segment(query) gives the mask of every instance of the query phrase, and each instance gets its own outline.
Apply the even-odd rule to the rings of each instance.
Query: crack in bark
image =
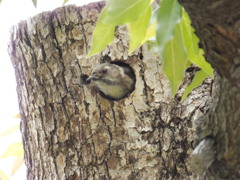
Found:
[[[148,93],[148,89],[144,74],[144,69],[146,68],[144,68],[142,60],[140,60],[139,63],[141,67],[140,73],[142,81],[143,81],[144,85],[143,94],[144,92],[145,97],[145,101],[148,106],[150,106],[149,103],[149,99],[148,101],[149,96]],[[141,52],[142,48],[139,52],[139,55],[140,53],[143,58],[143,54]]]
[[[82,31],[84,43],[86,46],[85,50],[85,54],[88,54],[88,50],[89,48],[87,47],[90,47],[88,43],[87,38],[85,32],[87,32],[86,29],[85,29],[83,24],[81,23],[78,24],[82,27]],[[80,19],[83,19],[80,11],[79,15]]]
[[[117,126],[116,125],[117,121],[116,123],[116,117],[114,109],[114,102],[110,102],[110,107],[112,112],[114,124],[115,129]]]

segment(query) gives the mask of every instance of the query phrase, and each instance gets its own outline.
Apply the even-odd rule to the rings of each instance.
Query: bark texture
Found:
[[[240,3],[236,0],[231,1],[223,0],[216,1],[212,0],[201,0],[197,1],[189,0],[179,0],[191,17],[192,23],[196,30],[196,34],[200,37],[200,44],[204,49],[207,60],[210,62],[217,73],[217,78],[216,92],[211,109],[206,115],[206,116],[196,121],[197,131],[196,137],[201,141],[207,137],[211,137],[215,142],[215,148],[216,154],[213,162],[206,173],[205,179],[240,179],[240,122],[240,113],[239,109],[240,105],[240,93],[239,89],[240,79],[240,31]]]
[[[106,48],[101,54],[90,58],[85,58],[91,43],[91,36],[98,16],[104,4],[100,2],[81,7],[69,6],[59,8],[51,12],[45,12],[18,24],[13,30],[9,47],[10,56],[16,73],[17,85],[21,118],[21,128],[25,153],[25,159],[27,167],[27,179],[34,179],[142,179],[195,179],[187,163],[187,159],[192,151],[193,137],[193,122],[201,115],[207,111],[211,100],[211,81],[207,79],[202,86],[198,88],[180,105],[179,101],[184,89],[191,79],[196,68],[188,69],[185,80],[175,98],[171,98],[169,83],[163,74],[161,64],[157,56],[149,50],[146,45],[135,51],[133,55],[128,56],[128,34],[126,26],[120,27],[116,30],[114,43]],[[84,86],[80,84],[80,75],[89,74],[97,63],[120,60],[131,65],[136,75],[136,84],[135,91],[127,98],[115,102],[104,99],[90,86]]]

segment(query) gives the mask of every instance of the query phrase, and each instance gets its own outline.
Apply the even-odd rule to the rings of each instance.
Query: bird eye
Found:
[[[104,73],[107,73],[107,69],[103,69],[102,72],[102,73],[106,74]]]

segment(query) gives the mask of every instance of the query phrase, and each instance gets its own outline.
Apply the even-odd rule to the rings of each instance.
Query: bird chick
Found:
[[[135,86],[135,76],[133,71],[129,65],[127,66],[121,66],[116,64],[110,63],[104,63],[99,65],[93,70],[91,75],[85,80],[88,82],[92,82],[96,88],[97,88],[100,93],[100,95],[107,99],[112,100],[119,100],[124,98],[128,96],[134,90]]]

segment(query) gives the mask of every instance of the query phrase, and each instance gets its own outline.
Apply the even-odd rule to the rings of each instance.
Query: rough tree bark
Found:
[[[185,87],[189,83],[196,68],[189,68],[184,81],[175,99],[171,97],[169,83],[163,74],[161,64],[157,56],[149,50],[146,45],[135,51],[134,55],[128,56],[128,36],[126,27],[119,27],[116,31],[116,37],[113,44],[109,46],[99,55],[89,58],[85,57],[89,49],[91,39],[91,35],[99,13],[104,5],[100,2],[81,7],[69,6],[59,8],[51,12],[45,12],[25,21],[20,22],[13,30],[9,47],[10,56],[16,73],[17,85],[21,118],[21,129],[23,140],[28,179],[152,179],[195,179],[187,162],[188,158],[192,151],[193,137],[193,123],[197,118],[208,110],[211,99],[211,80],[205,81],[202,86],[198,88],[180,105],[179,100]],[[110,101],[103,98],[89,86],[84,86],[79,83],[81,74],[89,74],[95,65],[105,61],[120,60],[130,64],[136,75],[136,85],[135,90],[129,97],[119,101]]]
[[[240,45],[240,10],[240,3],[236,0],[231,1],[223,0],[218,1],[208,0],[193,1],[191,0],[179,0],[185,8],[191,17],[192,23],[196,30],[196,34],[200,37],[201,41],[200,43],[205,51],[206,57],[216,71],[217,73],[217,86],[216,84],[217,93],[210,110],[205,117],[201,118],[197,124],[197,137],[200,141],[207,137],[211,137],[215,143],[214,151],[216,152],[213,163],[209,168],[206,175],[207,179],[240,179],[240,125],[239,121],[240,117],[240,113],[239,109],[240,105],[240,93],[239,89],[240,79],[240,53],[239,49]],[[195,171],[199,171],[197,167]],[[207,154],[210,151],[206,151]]]

